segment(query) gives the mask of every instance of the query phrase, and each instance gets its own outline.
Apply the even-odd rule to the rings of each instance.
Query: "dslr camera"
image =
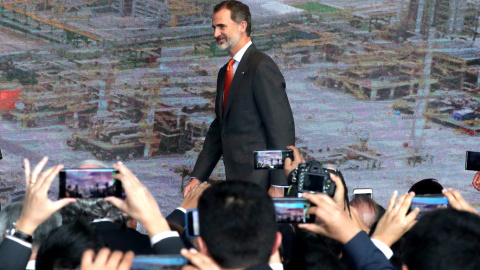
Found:
[[[334,196],[336,186],[334,182],[330,179],[330,173],[333,173],[337,175],[341,175],[339,171],[323,168],[322,164],[317,161],[309,161],[305,163],[301,163],[295,170],[293,170],[290,174],[288,178],[290,185],[298,191],[298,193],[324,193],[332,197]]]

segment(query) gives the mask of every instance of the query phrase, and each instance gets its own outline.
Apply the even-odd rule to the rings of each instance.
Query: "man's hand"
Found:
[[[184,191],[184,197],[186,197],[189,192],[190,192],[193,187],[200,183],[200,181],[196,178],[192,178],[189,183],[185,186]]]
[[[285,188],[281,187],[270,186],[269,191],[268,189],[268,194],[273,198],[280,198],[284,197]]]
[[[126,195],[126,199],[124,200],[114,197],[109,197],[105,198],[105,201],[109,202],[126,213],[131,217],[139,221],[146,230],[149,236],[152,237],[161,232],[170,230],[167,222],[161,213],[156,201],[152,195],[148,190],[128,168],[121,162],[117,162],[113,167],[120,172],[113,177],[122,182]]]
[[[308,214],[315,214],[317,219],[321,221],[321,224],[299,224],[299,227],[334,239],[344,244],[351,240],[354,236],[360,232],[361,230],[350,218],[346,212],[342,209],[326,194],[311,194],[303,193],[303,196],[317,206],[310,207],[307,211]]]
[[[449,189],[443,189],[442,192],[448,200],[450,205],[452,208],[457,210],[470,212],[479,215],[479,214],[474,207],[473,207],[468,203],[465,200],[460,194],[457,190]]]
[[[284,172],[286,177],[288,177],[291,172],[292,171],[298,167],[300,163],[305,163],[305,159],[301,156],[300,152],[297,147],[291,146],[287,146],[287,150],[288,149],[293,151],[293,160],[290,159],[292,158],[287,157],[284,162]]]
[[[345,188],[341,179],[337,174],[331,173],[330,174],[330,179],[334,182],[336,186],[334,195],[333,199],[341,209],[348,212],[348,210],[346,206],[347,204],[345,198]],[[326,169],[335,170],[334,168],[330,167]]]
[[[200,195],[211,185],[207,182],[202,182],[204,183],[199,183],[192,188],[186,195],[180,206],[186,210],[190,209],[194,209],[197,208],[197,205]]]
[[[134,253],[130,251],[124,254],[120,251],[111,252],[108,248],[102,248],[95,257],[94,250],[86,250],[83,254],[81,262],[81,270],[129,270],[133,262],[134,257]]]
[[[407,215],[411,202],[415,195],[413,192],[401,195],[399,199],[395,202],[398,193],[396,190],[392,195],[388,206],[386,212],[379,221],[372,237],[381,241],[390,247],[408,231],[415,224],[415,220],[420,210],[416,208]]]
[[[58,165],[41,172],[48,161],[48,157],[44,157],[31,172],[29,160],[24,158],[25,182],[25,195],[22,212],[20,217],[16,224],[18,230],[29,235],[32,235],[36,228],[58,210],[71,203],[77,200],[73,198],[66,198],[56,201],[51,201],[47,196],[48,191],[52,182],[61,169],[63,169],[63,165]]]
[[[212,259],[205,255],[192,248],[191,250],[183,249],[181,251],[181,255],[190,261],[192,265],[187,265],[182,268],[182,270],[221,270],[221,268]]]

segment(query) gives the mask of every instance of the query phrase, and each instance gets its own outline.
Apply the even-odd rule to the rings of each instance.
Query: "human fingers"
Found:
[[[94,262],[93,264],[96,266],[104,266],[106,263],[109,257],[111,252],[110,249],[106,248],[102,248],[97,254],[95,257]]]
[[[421,210],[417,207],[415,207],[405,218],[405,222],[406,220],[407,224],[411,224],[408,226],[408,230],[416,223],[416,219],[420,211]]]
[[[76,198],[64,198],[57,201],[53,202],[51,210],[52,214],[57,211],[61,209],[67,205],[73,203],[77,201]]]
[[[181,251],[181,255],[187,259],[196,267],[201,270],[220,270],[220,267],[211,259],[205,255],[192,248],[188,250],[186,249],[182,249]]]
[[[400,207],[404,201],[408,194],[406,193],[404,194],[402,194],[397,200],[394,205],[394,208],[391,210],[394,210],[396,214],[400,209]]]
[[[303,224],[299,224],[298,226],[299,228],[307,230],[321,235],[328,235],[328,234],[327,230],[323,227],[319,225],[312,223],[307,223]]]
[[[38,185],[40,192],[47,194],[47,193],[50,188],[52,182],[58,174],[64,167],[63,165],[58,165],[51,168],[50,168],[41,174],[36,185]]]
[[[451,189],[450,191],[461,206],[466,207],[470,206],[457,190]]]
[[[123,200],[119,198],[111,196],[109,197],[107,197],[103,200],[110,203],[119,209],[130,215],[127,203]]]
[[[29,160],[25,158],[24,161],[24,165],[25,181],[25,185],[27,188],[30,184],[30,176],[31,178],[30,172],[31,174],[30,168],[30,164]]]
[[[341,179],[339,176],[333,173],[330,173],[330,178],[335,184],[335,191],[333,199],[342,209],[345,209],[345,189]]]
[[[38,175],[42,170],[45,165],[48,161],[48,157],[43,157],[41,161],[37,164],[31,173],[30,178],[30,183],[34,184],[37,180],[37,177]]]
[[[122,259],[118,267],[118,270],[128,270],[130,269],[134,259],[135,253],[131,251],[130,251],[126,253],[125,254]]]
[[[117,251],[112,252],[109,256],[106,262],[106,265],[105,265],[107,269],[118,269],[118,267],[123,257],[123,252],[117,250]]]
[[[115,174],[114,178],[120,180],[125,187],[129,187],[134,185],[137,184],[141,184],[140,182],[134,174],[120,161],[113,165],[113,168],[119,171],[119,173]]]
[[[317,206],[322,206],[324,202],[325,203],[331,205],[335,205],[336,207],[336,203],[326,194],[318,193],[314,194],[308,193],[303,193],[303,195],[302,196],[307,199],[311,202]]]
[[[86,270],[91,268],[91,266],[93,263],[95,255],[94,251],[90,249],[89,249],[85,251],[84,250],[81,261],[81,270]]]
[[[405,197],[403,201],[400,205],[400,207],[398,213],[401,216],[405,216],[408,211],[410,208],[411,203],[415,195],[415,193],[413,192],[409,192]]]
[[[391,196],[389,203],[387,207],[387,210],[385,211],[389,212],[393,207],[394,209],[394,205],[398,194],[398,192],[396,189]]]

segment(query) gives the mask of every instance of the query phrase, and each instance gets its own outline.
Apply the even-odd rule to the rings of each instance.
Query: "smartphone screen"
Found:
[[[186,235],[191,238],[193,238],[199,236],[200,232],[199,222],[199,218],[197,209],[188,209],[186,215]]]
[[[301,198],[273,198],[274,203],[276,211],[276,221],[279,223],[315,223],[315,216],[306,213],[311,204],[307,199]]]
[[[420,213],[418,215],[416,219],[418,219],[426,213],[440,209],[444,209],[449,207],[449,203],[447,198],[443,196],[423,195],[425,196],[415,196],[412,201],[410,208],[410,210],[412,210],[418,207],[420,209]]]
[[[60,179],[59,184],[59,198],[101,198],[111,196],[122,197],[122,187],[121,182],[112,177],[118,172],[113,169],[65,169],[60,171],[59,175]]]
[[[286,157],[293,159],[293,150],[268,150],[266,151],[254,151],[254,169],[284,169],[284,162]]]
[[[480,152],[468,151],[466,153],[465,169],[468,170],[480,171]]]
[[[151,270],[153,269],[158,270],[180,270],[184,265],[188,264],[188,260],[180,255],[153,255],[151,256],[135,256],[132,264],[130,270]]]

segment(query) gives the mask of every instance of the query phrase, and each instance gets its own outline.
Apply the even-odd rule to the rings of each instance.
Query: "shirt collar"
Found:
[[[233,58],[236,62],[240,62],[243,57],[243,56],[248,48],[252,45],[252,41],[250,40],[244,47],[233,56]]]

